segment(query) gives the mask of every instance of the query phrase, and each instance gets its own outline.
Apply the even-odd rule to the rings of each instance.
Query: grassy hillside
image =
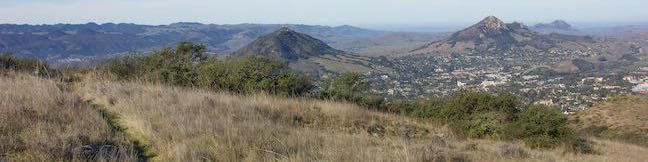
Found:
[[[210,92],[194,89],[145,84],[104,81],[91,77],[80,84],[77,91],[86,99],[103,106],[109,111],[119,116],[118,122],[126,128],[130,138],[137,138],[145,143],[154,161],[333,161],[527,161],[640,161],[648,157],[644,154],[648,149],[641,147],[601,140],[595,140],[595,149],[601,154],[589,155],[565,153],[562,149],[547,150],[527,149],[520,143],[456,138],[445,126],[439,126],[419,120],[403,116],[372,111],[351,104],[300,98],[285,98],[259,94],[247,95],[237,95]]]
[[[595,136],[620,140],[645,146],[648,146],[648,96],[619,96],[605,103],[600,104],[581,112],[576,113],[571,120],[578,128]]]
[[[0,161],[115,161],[127,161],[135,159],[132,147],[120,134],[113,132],[98,112],[89,104],[83,101],[65,85],[51,80],[47,80],[32,76],[11,72],[1,72],[0,77]]]
[[[9,56],[0,72],[0,161],[641,161],[648,158],[646,147],[594,138],[586,139],[569,124],[567,117],[557,110],[546,106],[523,104],[510,94],[491,94],[466,91],[449,98],[414,101],[392,101],[387,103],[366,94],[369,83],[361,80],[360,75],[353,73],[342,75],[323,84],[320,92],[311,91],[312,84],[307,78],[288,71],[281,71],[283,65],[253,58],[228,60],[203,59],[200,54],[201,47],[182,43],[177,50],[170,49],[148,56],[115,60],[101,70],[54,72],[58,75],[44,75],[38,70],[43,63],[17,60]],[[591,123],[608,123],[605,130],[620,133],[630,142],[641,143],[644,124],[642,117],[644,98],[621,98],[611,102],[610,109],[629,103],[629,108],[622,108],[623,113],[606,112],[587,118],[578,118],[576,125],[587,133],[602,127]],[[636,120],[626,120],[633,115],[639,115]],[[634,132],[626,137],[624,132]]]

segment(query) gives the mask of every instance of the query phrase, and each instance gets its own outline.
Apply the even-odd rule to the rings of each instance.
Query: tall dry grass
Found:
[[[531,150],[518,143],[486,140],[456,139],[443,127],[436,127],[432,124],[407,117],[370,111],[352,104],[299,98],[284,98],[260,94],[246,96],[145,84],[109,82],[90,78],[76,86],[71,86],[51,80],[16,73],[2,73],[0,77],[0,161],[135,161],[135,156],[128,141],[138,141],[151,154],[155,154],[154,161],[642,161],[648,158],[647,149],[643,147],[605,140],[594,139],[598,155],[569,154],[560,149],[552,150]],[[116,114],[118,124],[126,129],[127,140],[118,133],[114,133],[94,107],[80,99],[80,95],[104,106],[110,112]]]
[[[443,127],[437,127],[427,122],[401,116],[371,111],[351,104],[300,98],[284,98],[260,94],[254,95],[236,95],[199,90],[138,83],[111,82],[91,77],[79,85],[78,91],[87,99],[104,106],[109,111],[119,116],[118,122],[127,129],[129,138],[142,142],[151,154],[155,154],[154,161],[641,161],[648,158],[645,148],[625,145],[613,142],[596,140],[595,149],[601,153],[597,155],[579,155],[566,153],[560,149],[552,150],[531,150],[518,143],[484,140],[456,139]]]
[[[68,87],[54,81],[23,74],[4,71],[0,75],[0,161],[127,161],[134,160],[130,150],[130,145],[121,138],[115,136],[104,122],[100,115],[88,104],[83,102],[75,93],[66,91]]]
[[[156,160],[165,161],[186,161],[219,160],[231,161],[250,160],[254,161],[279,159],[286,160],[360,160],[375,157],[379,155],[386,159],[404,159],[408,156],[389,147],[401,147],[406,143],[421,137],[430,135],[432,129],[421,123],[400,117],[393,117],[364,110],[350,104],[300,99],[284,99],[266,95],[241,96],[159,86],[147,86],[130,83],[122,84],[96,80],[85,82],[78,91],[85,92],[87,97],[107,107],[109,111],[115,112],[120,115],[120,121],[126,126],[132,137],[141,137],[157,155]]]

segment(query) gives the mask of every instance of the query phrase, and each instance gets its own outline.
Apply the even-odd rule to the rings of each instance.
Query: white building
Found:
[[[642,83],[644,84],[640,84],[634,87],[632,90],[634,92],[642,94],[648,94],[648,83]]]
[[[457,81],[457,87],[461,88],[465,86],[467,84],[460,81]]]

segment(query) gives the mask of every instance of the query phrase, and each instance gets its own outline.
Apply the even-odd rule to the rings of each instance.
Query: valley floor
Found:
[[[648,158],[648,148],[607,140],[593,139],[595,148],[600,154],[590,155],[565,153],[561,148],[550,150],[528,149],[519,143],[488,140],[462,139],[454,136],[444,127],[418,119],[373,111],[347,103],[299,98],[287,98],[261,94],[249,95],[239,95],[140,83],[110,82],[90,75],[81,81],[68,86],[54,81],[20,74],[0,75],[0,151],[0,157],[12,161],[57,161],[69,159],[64,156],[47,156],[67,149],[54,147],[45,149],[37,145],[44,143],[53,146],[69,146],[64,139],[75,134],[86,134],[91,141],[109,140],[132,144],[144,150],[130,152],[145,156],[154,161],[642,161]],[[110,125],[105,122],[110,121],[122,134],[112,135]],[[40,117],[20,116],[20,112],[36,112]],[[23,141],[19,149],[13,146],[19,142],[6,143],[18,139]],[[101,111],[105,111],[104,116],[110,120],[102,119]],[[96,105],[91,106],[82,102],[87,101]],[[126,161],[135,159],[120,159],[116,161]],[[69,100],[79,104],[67,104]]]

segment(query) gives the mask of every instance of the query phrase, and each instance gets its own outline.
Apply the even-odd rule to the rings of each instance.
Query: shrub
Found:
[[[449,99],[447,103],[439,109],[438,119],[445,123],[448,123],[456,133],[470,137],[482,137],[494,135],[499,135],[505,125],[506,124],[512,122],[518,109],[517,108],[520,104],[516,97],[506,93],[495,96],[487,93],[470,91],[462,91],[455,96]]]
[[[137,56],[132,54],[118,59],[111,60],[106,66],[107,71],[112,74],[118,79],[123,80],[136,78],[152,82],[159,82],[171,85],[188,86],[194,86],[197,75],[196,69],[199,63],[205,59],[204,52],[205,47],[202,45],[196,45],[186,42],[182,42],[177,45],[176,49],[169,48],[165,48],[159,51],[154,52],[147,56]]]
[[[367,81],[363,81],[360,74],[356,73],[347,73],[325,83],[323,87],[323,96],[330,98],[339,99],[345,99],[349,101],[356,101],[358,100],[369,91],[370,86]]]
[[[443,100],[434,98],[434,99],[415,101],[404,100],[400,100],[392,101],[386,104],[382,110],[384,111],[406,115],[413,116],[421,118],[430,119],[436,120],[440,118],[440,110],[445,106],[445,102]]]
[[[464,137],[481,138],[493,135],[497,135],[497,134],[501,128],[501,125],[494,124],[487,121],[483,119],[471,119],[469,120],[462,120],[450,123],[449,124],[456,134]]]
[[[177,46],[175,50],[170,48],[165,48],[152,54],[147,57],[140,58],[137,68],[141,71],[139,75],[150,81],[160,81],[160,82],[172,85],[189,86],[193,86],[198,75],[196,69],[199,63],[205,59],[204,53],[205,47],[202,45],[196,45],[186,42],[180,42]]]
[[[106,70],[111,74],[117,78],[119,80],[125,80],[134,77],[137,69],[136,70],[137,60],[137,56],[133,54],[130,54],[123,57],[109,60],[107,64],[106,65]]]
[[[374,95],[363,95],[358,101],[360,105],[373,109],[379,109],[382,107],[384,107],[384,98],[380,96]]]
[[[374,96],[369,93],[371,87],[369,82],[363,80],[361,75],[357,73],[351,72],[352,73],[347,73],[328,81],[323,84],[322,89],[320,96],[324,98],[332,99],[343,100],[356,103],[362,106],[379,109],[384,106],[383,103],[384,100],[378,96]]]
[[[58,73],[57,71],[49,67],[49,65],[36,59],[19,58],[10,54],[4,53],[6,54],[0,54],[0,70],[12,70],[26,72],[32,72],[37,75],[45,77],[55,77]]]
[[[309,92],[314,87],[310,78],[297,73],[286,71],[286,64],[259,57],[237,58],[218,60],[214,58],[208,60],[204,55],[205,46],[197,45],[185,42],[180,42],[175,49],[167,48],[154,52],[147,56],[137,56],[132,54],[121,58],[110,60],[105,67],[108,72],[120,80],[128,80],[137,79],[152,82],[157,82],[171,85],[197,87],[220,91],[223,90],[238,93],[265,92],[282,95],[301,95]]]
[[[463,91],[448,100],[448,102],[442,111],[440,115],[448,121],[482,118],[490,122],[494,122],[501,123],[513,120],[515,114],[518,110],[517,108],[520,104],[516,97],[506,93],[500,94],[496,96],[483,92],[467,91]]]
[[[427,118],[433,117],[438,118],[440,114],[439,115],[440,111],[439,110],[443,108],[446,102],[447,101],[438,98],[435,98],[427,100],[420,102],[419,101],[420,108],[413,111],[417,116],[422,117],[429,117]]]
[[[310,92],[313,87],[313,80],[309,77],[302,76],[296,73],[292,72],[284,72],[279,75],[277,80],[277,84],[276,93],[280,94],[281,95],[301,95],[305,93]]]
[[[577,152],[589,153],[593,152],[589,143],[578,136],[573,129],[568,126],[567,118],[559,109],[538,105],[532,105],[525,109],[520,109],[525,106],[514,96],[507,93],[503,93],[496,95],[481,92],[469,91],[461,91],[453,96],[443,99],[434,99],[419,101],[394,101],[390,102],[381,110],[389,112],[396,113],[428,119],[450,126],[454,133],[461,136],[478,138],[491,137],[509,139],[519,139],[524,140],[529,147],[536,148],[550,148],[563,144],[570,150]]]
[[[542,105],[532,105],[523,110],[518,114],[515,122],[507,127],[507,136],[518,139],[523,139],[528,146],[534,148],[551,148],[576,138],[575,131],[569,127],[567,117],[559,110],[555,108]]]
[[[403,115],[412,115],[414,110],[417,109],[418,109],[418,104],[411,101],[405,100],[395,100],[397,101],[392,101],[387,103],[385,107],[382,109],[381,110],[383,111],[400,114]]]
[[[249,57],[247,58],[237,58],[221,60],[209,59],[200,66],[199,71],[198,86],[215,90],[225,90],[240,93],[250,93],[260,91],[274,94],[285,95],[301,95],[307,93],[313,88],[312,80],[308,77],[292,72],[285,71],[285,64],[260,57]]]

